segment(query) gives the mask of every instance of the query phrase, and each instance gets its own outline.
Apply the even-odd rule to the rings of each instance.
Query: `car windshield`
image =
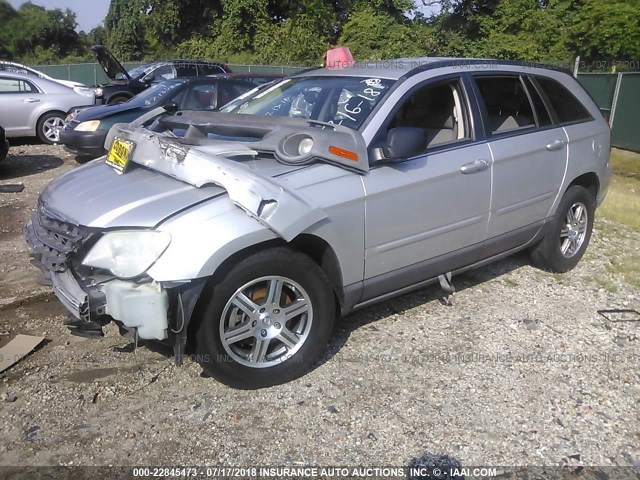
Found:
[[[157,65],[158,64],[146,64],[134,68],[128,71],[129,76],[134,79],[137,78],[141,77],[152,71]]]
[[[174,95],[177,88],[185,82],[178,80],[165,80],[151,86],[131,99],[128,103],[137,107],[148,107],[150,108],[160,106]]]
[[[389,79],[352,77],[321,77],[311,76],[286,79],[267,88],[259,90],[243,101],[234,101],[222,108],[222,112],[231,113],[302,118],[342,125],[354,129],[360,128],[371,112],[389,90],[394,81]]]

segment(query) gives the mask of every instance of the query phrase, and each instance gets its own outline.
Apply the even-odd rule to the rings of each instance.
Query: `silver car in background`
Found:
[[[75,107],[90,106],[95,103],[95,96],[93,90],[85,87],[68,87],[57,82],[25,74],[6,72],[0,72],[0,124],[5,129],[7,138],[36,136],[44,143],[52,144],[59,142],[59,131],[63,126],[68,111]]]
[[[561,273],[576,267],[589,243],[596,206],[605,198],[610,178],[610,129],[591,98],[569,73],[513,62],[431,58],[395,60],[305,72],[252,93],[217,112],[152,112],[131,124],[116,124],[107,135],[108,156],[61,175],[42,192],[37,210],[25,230],[35,260],[50,279],[57,296],[74,316],[73,328],[100,335],[102,326],[113,320],[142,339],[168,340],[180,361],[188,341],[195,346],[195,358],[208,374],[233,387],[257,388],[289,381],[311,369],[324,352],[335,319],[352,311],[437,281],[450,293],[454,274],[527,248],[536,266]]]

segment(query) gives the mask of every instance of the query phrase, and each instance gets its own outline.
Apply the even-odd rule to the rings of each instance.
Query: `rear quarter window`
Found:
[[[577,98],[565,87],[559,81],[544,77],[536,77],[535,79],[547,98],[550,105],[554,111],[559,123],[574,123],[592,120],[592,117],[587,110]]]

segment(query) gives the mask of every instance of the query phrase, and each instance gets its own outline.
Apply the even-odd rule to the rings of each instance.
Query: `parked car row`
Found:
[[[131,121],[150,109],[163,105],[176,109],[195,109],[214,110],[259,84],[283,77],[276,74],[233,74],[227,66],[220,63],[190,60],[170,60],[148,63],[127,71],[122,65],[105,47],[97,45],[91,48],[110,81],[95,88],[89,88],[77,82],[55,79],[24,65],[8,62],[0,62],[0,123],[6,128],[6,137],[36,136],[44,143],[64,142],[71,151],[83,156],[98,156],[104,154],[104,139],[108,130],[114,123]],[[88,109],[96,104],[100,106],[95,109]],[[130,101],[125,107],[117,106]]]

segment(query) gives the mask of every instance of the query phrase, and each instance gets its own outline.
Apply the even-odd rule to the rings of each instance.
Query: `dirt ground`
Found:
[[[77,165],[59,146],[25,145],[11,147],[9,158],[0,164],[0,184],[24,183],[21,193],[0,193],[0,345],[20,333],[46,336],[46,343],[0,377],[0,465],[366,465],[403,465],[426,453],[447,454],[467,465],[640,465],[640,323],[637,316],[603,318],[599,309],[640,309],[640,289],[618,266],[640,259],[640,232],[598,218],[587,255],[575,270],[562,276],[546,273],[530,267],[524,254],[457,277],[453,306],[442,305],[436,286],[421,290],[357,312],[339,322],[326,356],[309,375],[288,384],[258,391],[237,391],[202,376],[200,366],[188,360],[184,367],[175,367],[170,353],[150,344],[137,349],[111,325],[102,340],[73,337],[63,325],[65,310],[47,288],[36,285],[36,270],[29,265],[21,230],[37,201],[38,194],[51,179]]]

